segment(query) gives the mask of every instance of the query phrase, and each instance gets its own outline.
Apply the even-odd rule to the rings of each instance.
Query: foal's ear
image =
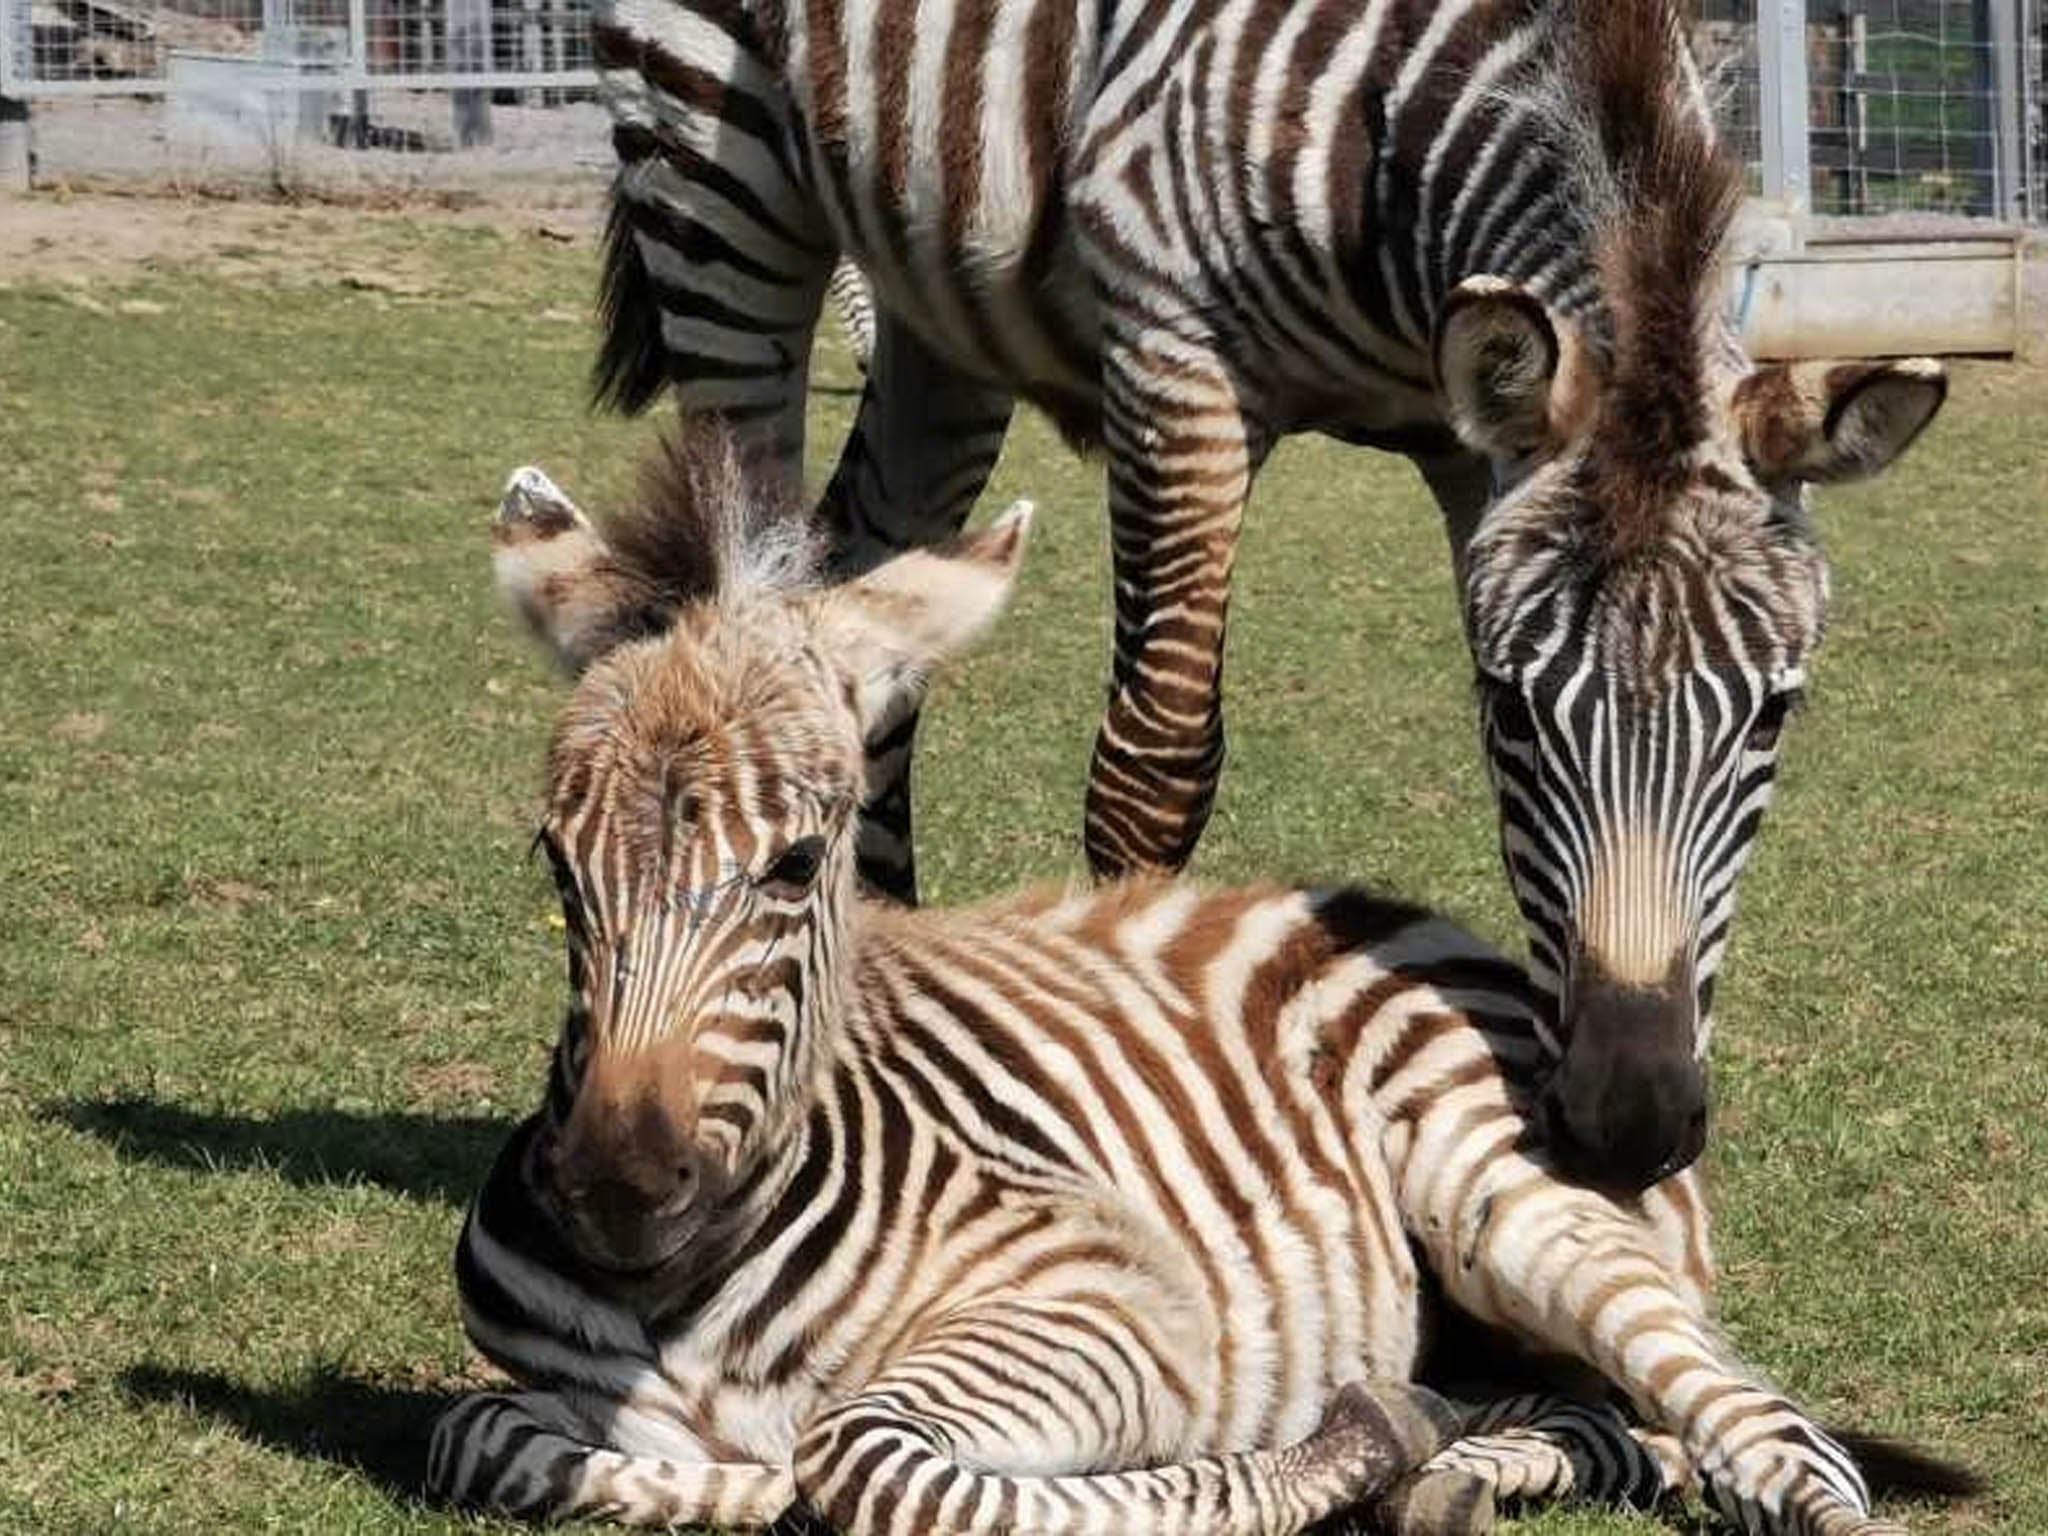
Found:
[[[1888,362],[1771,364],[1743,378],[1736,387],[1732,408],[1745,455],[1758,479],[1767,485],[1800,482],[1830,483],[1868,478],[1888,467],[1931,421],[1945,400],[1948,382],[1942,365],[1930,357]]]
[[[855,684],[864,728],[871,739],[920,704],[935,667],[963,650],[994,622],[1008,600],[1021,564],[1034,508],[1020,500],[985,529],[937,545],[904,553],[857,579],[832,587],[814,599],[824,646]]]
[[[1466,446],[1494,461],[1515,461],[1531,457],[1549,441],[1553,398],[1563,357],[1558,334],[1543,303],[1525,288],[1496,277],[1474,277],[1461,282],[1447,298],[1438,323],[1434,347],[1435,374],[1452,429]]]
[[[493,564],[498,590],[521,616],[530,631],[572,678],[623,638],[622,615],[638,608],[642,595],[617,569],[608,546],[577,505],[539,469],[530,466],[515,470],[508,482],[492,528]]]

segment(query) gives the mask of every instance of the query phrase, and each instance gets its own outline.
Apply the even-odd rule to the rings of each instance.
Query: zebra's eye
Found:
[[[1492,729],[1505,743],[1523,745],[1534,741],[1537,733],[1534,718],[1519,688],[1511,682],[1488,678],[1484,684]]]
[[[826,844],[823,836],[813,835],[799,839],[783,851],[770,865],[758,883],[780,895],[795,896],[807,893],[815,881],[822,866]]]
[[[1746,751],[1757,754],[1769,753],[1777,748],[1786,720],[1797,703],[1799,695],[1796,690],[1785,690],[1773,694],[1767,699],[1749,727],[1744,743]]]

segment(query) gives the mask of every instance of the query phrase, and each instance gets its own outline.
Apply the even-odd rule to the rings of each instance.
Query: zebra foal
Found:
[[[1097,1532],[1281,1536],[1362,1499],[1406,1533],[1485,1531],[1497,1499],[1568,1492],[1646,1502],[1694,1468],[1710,1501],[1754,1532],[1882,1536],[1850,1455],[1729,1359],[1708,1324],[1705,1212],[1690,1174],[1622,1202],[1558,1180],[1530,1111],[1537,1000],[1522,972],[1443,919],[1354,891],[1200,890],[1154,879],[943,914],[860,899],[853,870],[866,738],[921,700],[930,670],[994,618],[1021,559],[1024,517],[831,587],[810,586],[792,515],[751,484],[722,440],[678,448],[643,511],[600,534],[542,479],[516,478],[495,533],[499,583],[580,681],[553,734],[541,833],[565,914],[571,999],[541,1107],[502,1150],[464,1225],[456,1265],[469,1336],[525,1390],[464,1399],[435,1428],[429,1480],[440,1495],[525,1516],[601,1515],[630,1522],[760,1525],[800,1501],[852,1536]],[[1412,1380],[1432,1321],[1425,1273],[1461,1314],[1596,1370],[1669,1440],[1636,1442],[1598,1401],[1490,1403],[1460,1422]]]

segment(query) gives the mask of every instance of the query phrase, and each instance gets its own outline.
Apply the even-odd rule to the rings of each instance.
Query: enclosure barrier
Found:
[[[489,185],[569,170],[596,179],[610,159],[590,51],[590,0],[0,0],[0,190],[29,184],[32,146],[45,179],[277,178],[313,162],[329,173],[406,181],[427,165]],[[1695,44],[1726,133],[1748,168],[1760,232],[1738,254],[1736,299],[1762,345],[1798,348],[1801,335],[1857,336],[1871,348],[1925,335],[1948,340],[1936,350],[2009,350],[2018,319],[2019,228],[2048,225],[2043,0],[1699,0]],[[1857,330],[1864,302],[1882,300],[1884,324]]]

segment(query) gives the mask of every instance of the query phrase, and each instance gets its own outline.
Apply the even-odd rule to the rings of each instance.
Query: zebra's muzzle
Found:
[[[1625,1194],[1635,1194],[1692,1164],[1704,1149],[1709,1117],[1707,1072],[1695,1053],[1697,1004],[1690,963],[1679,963],[1657,987],[1617,983],[1594,966],[1582,965],[1568,993],[1565,1054],[1543,1091],[1539,1106],[1542,1136],[1559,1171],[1577,1183]]]
[[[595,1102],[587,1089],[562,1132],[548,1144],[544,1158],[548,1204],[564,1237],[587,1264],[617,1274],[644,1273],[661,1267],[689,1245],[706,1209],[710,1171],[679,1135],[657,1100],[647,1097],[625,1104]]]

